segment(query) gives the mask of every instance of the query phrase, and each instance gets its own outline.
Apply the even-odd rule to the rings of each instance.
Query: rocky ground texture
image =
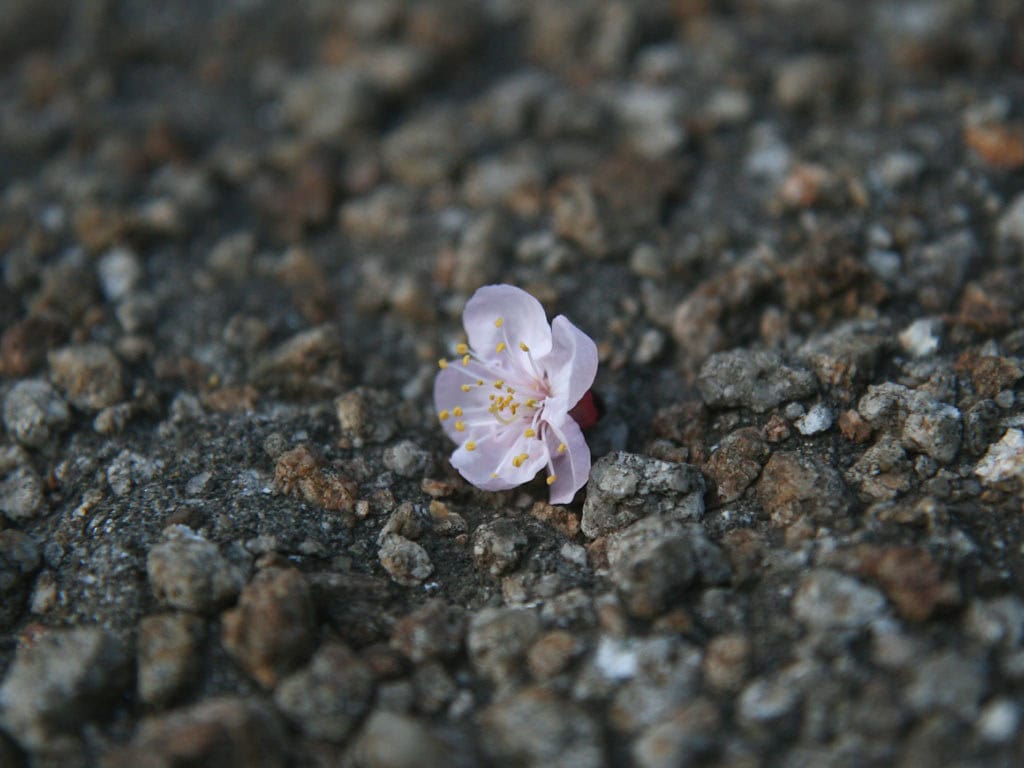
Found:
[[[237,1],[8,0],[0,5],[0,766],[432,767],[437,766],[1014,766],[1024,759],[1024,14],[1013,0],[729,0],[486,0]],[[493,281],[521,285],[597,339],[602,361],[595,388],[606,412],[588,435],[595,461],[589,484],[569,507],[550,507],[543,479],[504,494],[476,491],[451,471],[430,395],[437,360],[461,341],[460,310],[473,289]]]

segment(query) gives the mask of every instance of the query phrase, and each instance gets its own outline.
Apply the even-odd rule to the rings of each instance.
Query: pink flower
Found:
[[[596,373],[598,361],[596,343],[563,316],[557,316],[549,327],[542,304],[523,290],[509,285],[491,285],[478,289],[465,306],[462,319],[470,343],[457,345],[458,358],[450,361],[442,359],[434,387],[434,401],[444,430],[459,446],[453,453],[450,461],[463,477],[478,488],[495,491],[512,488],[531,480],[540,469],[547,468],[551,504],[568,503],[588,479],[591,462],[590,453],[579,425],[569,412],[588,393]]]

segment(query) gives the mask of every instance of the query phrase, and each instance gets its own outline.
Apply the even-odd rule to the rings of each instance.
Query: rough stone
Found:
[[[237,606],[223,614],[221,639],[225,648],[246,671],[266,688],[271,688],[284,676],[305,662],[314,644],[315,620],[310,588],[306,580],[299,571],[289,568],[269,568],[258,573],[242,592]]]
[[[705,488],[702,474],[690,465],[660,461],[631,453],[617,452],[600,458],[592,467],[583,510],[582,528],[586,536],[592,538],[618,530],[645,515],[663,513],[677,519],[700,519],[704,512],[703,495]]]
[[[205,634],[205,626],[201,619],[193,615],[184,613],[171,613],[145,617],[139,624],[137,689],[140,699],[148,704],[166,704],[182,693],[193,681],[200,668],[200,650]]]
[[[494,576],[498,576],[515,568],[528,541],[526,536],[512,520],[498,520],[479,526],[473,533],[472,542],[474,563],[479,569],[484,570]]]
[[[400,714],[378,710],[368,717],[360,732],[354,747],[355,763],[360,768],[445,768],[451,765],[451,755],[440,739],[420,721]]]
[[[762,468],[769,455],[769,449],[757,429],[747,427],[737,430],[726,436],[703,467],[703,471],[714,484],[715,497],[719,504],[723,504],[735,501],[759,476]]]
[[[553,692],[545,688],[529,687],[491,705],[481,716],[483,746],[490,758],[503,764],[516,764],[534,768],[545,766],[584,768],[601,768],[607,761],[598,725],[590,714],[570,702],[561,699]]]
[[[846,472],[847,481],[859,489],[861,497],[870,500],[890,500],[909,490],[913,481],[913,467],[900,443],[889,436],[883,436],[860,457]]]
[[[354,481],[344,476],[321,460],[319,456],[306,445],[302,444],[283,453],[278,457],[274,473],[275,484],[285,493],[297,496],[310,504],[320,508],[343,513],[351,512],[355,504],[358,487]]]
[[[397,405],[397,399],[388,391],[359,387],[342,394],[335,401],[336,412],[342,436],[356,448],[368,444],[386,442],[397,433],[398,427],[393,415]]]
[[[18,446],[0,446],[0,512],[13,520],[21,520],[35,517],[45,511],[43,485],[41,480],[33,468],[28,456],[24,450]]]
[[[374,681],[371,669],[349,649],[339,643],[329,643],[322,646],[314,655],[307,666],[281,681],[274,693],[275,704],[302,732],[311,737],[336,742],[344,740],[368,708],[374,690]]]
[[[422,475],[427,466],[430,454],[424,449],[411,440],[403,440],[386,448],[383,454],[383,460],[384,466],[402,477],[414,477]]]
[[[17,383],[5,396],[3,406],[3,419],[8,432],[19,442],[29,447],[38,448],[43,446],[55,435],[66,427],[70,418],[69,410],[63,399],[49,383],[41,380],[25,380]]]
[[[98,344],[85,344],[66,347],[50,352],[48,357],[51,379],[58,389],[62,390],[70,403],[83,411],[95,412],[124,400],[123,368],[119,360],[108,347]]]
[[[250,383],[261,391],[272,391],[299,397],[330,397],[341,389],[346,377],[343,361],[342,336],[336,325],[324,324],[297,333],[280,344],[257,357],[250,368]]]
[[[177,768],[188,765],[216,765],[225,768],[283,768],[288,764],[285,730],[273,709],[257,699],[231,696],[209,698],[200,703],[144,720],[130,744],[106,756],[104,764],[110,768]]]
[[[746,407],[758,413],[763,413],[785,401],[798,400],[811,396],[818,390],[813,374],[803,369],[788,366],[776,351],[738,349],[712,355],[702,367],[697,383],[704,401],[709,407],[720,408]]]
[[[211,613],[222,607],[237,596],[245,581],[245,575],[240,569],[221,555],[216,545],[206,540],[184,525],[174,525],[165,529],[162,542],[151,549],[147,557],[147,570],[151,587],[156,598],[174,608],[201,613]]]
[[[426,550],[417,543],[397,534],[390,534],[383,539],[378,550],[378,560],[395,582],[404,586],[418,586],[433,573],[434,567]]]
[[[500,685],[514,679],[522,672],[527,652],[540,633],[540,620],[534,610],[515,608],[502,609],[487,608],[475,614],[470,622],[467,638],[467,648],[470,660],[478,672]]]
[[[0,530],[0,628],[8,628],[13,624],[23,610],[30,579],[40,564],[40,552],[35,542],[28,534],[15,530]]]
[[[798,349],[797,356],[812,368],[823,386],[848,391],[856,385],[869,380],[873,377],[883,354],[890,344],[888,329],[874,322],[850,321],[810,339]]]
[[[975,468],[974,473],[986,483],[991,484],[1012,480],[1016,480],[1024,486],[1024,430],[1018,429],[1008,429],[999,441],[991,446],[985,455]]]
[[[955,607],[960,603],[960,589],[955,581],[943,579],[939,565],[927,551],[911,547],[878,547],[863,545],[856,550],[857,567],[859,572],[880,584],[899,615],[908,620],[919,622],[926,620],[939,610]]]
[[[722,718],[716,706],[707,700],[699,698],[680,707],[665,719],[647,728],[633,743],[632,756],[638,768],[675,768],[697,764],[715,751]]]
[[[803,516],[813,521],[826,522],[833,521],[846,515],[850,508],[851,501],[845,485],[836,471],[816,458],[804,456],[793,452],[775,452],[764,467],[757,485],[757,498],[775,526],[787,527]]]
[[[93,626],[71,629],[47,630],[19,649],[0,686],[0,724],[26,750],[45,753],[76,753],[79,748],[79,731],[84,723],[95,718],[97,712],[119,695],[127,684],[129,660],[127,650],[119,638],[109,631]]]
[[[832,570],[816,569],[803,578],[792,604],[794,616],[814,629],[826,631],[837,629],[860,629],[883,615],[886,607],[885,599],[879,591],[852,578]]]

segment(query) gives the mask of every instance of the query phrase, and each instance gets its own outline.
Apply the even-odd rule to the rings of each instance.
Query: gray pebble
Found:
[[[788,366],[776,351],[738,349],[712,355],[702,367],[697,383],[704,401],[708,406],[718,408],[745,407],[762,414],[786,400],[798,400],[813,395],[817,390],[817,384],[813,374],[806,370]]]
[[[165,529],[163,542],[153,547],[147,557],[147,569],[151,588],[157,599],[175,608],[200,613],[213,612],[237,596],[245,581],[244,573],[220,554],[216,545],[208,541],[184,526],[176,525]]]
[[[137,688],[140,699],[148,704],[166,704],[184,691],[193,680],[200,667],[201,644],[205,634],[204,622],[194,615],[183,613],[170,613],[144,617],[140,622],[138,638],[138,665]]]
[[[433,573],[434,567],[426,550],[420,545],[397,534],[390,534],[383,539],[378,551],[378,560],[395,582],[404,586],[417,586]]]
[[[879,591],[843,574],[828,569],[818,569],[804,577],[792,603],[794,616],[814,629],[825,630],[861,628],[882,615],[886,607],[886,600]]]
[[[3,408],[3,420],[8,431],[22,444],[31,447],[38,448],[44,445],[55,435],[66,427],[70,418],[69,410],[64,400],[50,384],[42,380],[23,380],[11,388],[4,399]]]
[[[472,543],[472,550],[474,562],[478,569],[484,570],[494,576],[498,576],[515,568],[528,541],[526,536],[512,520],[497,520],[480,526],[473,532]]]

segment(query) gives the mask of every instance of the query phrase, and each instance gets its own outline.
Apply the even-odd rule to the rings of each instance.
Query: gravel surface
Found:
[[[1009,0],[751,0],[744,2],[470,0],[241,1],[5,0],[0,18],[0,765],[127,768],[193,765],[406,767],[1019,766],[1024,757],[1024,10]],[[438,361],[462,341],[461,309],[476,287],[498,281],[522,287],[596,339],[601,363],[594,389],[604,413],[587,435],[594,461],[589,483],[570,506],[550,506],[544,478],[500,494],[474,490],[453,471],[430,396]]]

